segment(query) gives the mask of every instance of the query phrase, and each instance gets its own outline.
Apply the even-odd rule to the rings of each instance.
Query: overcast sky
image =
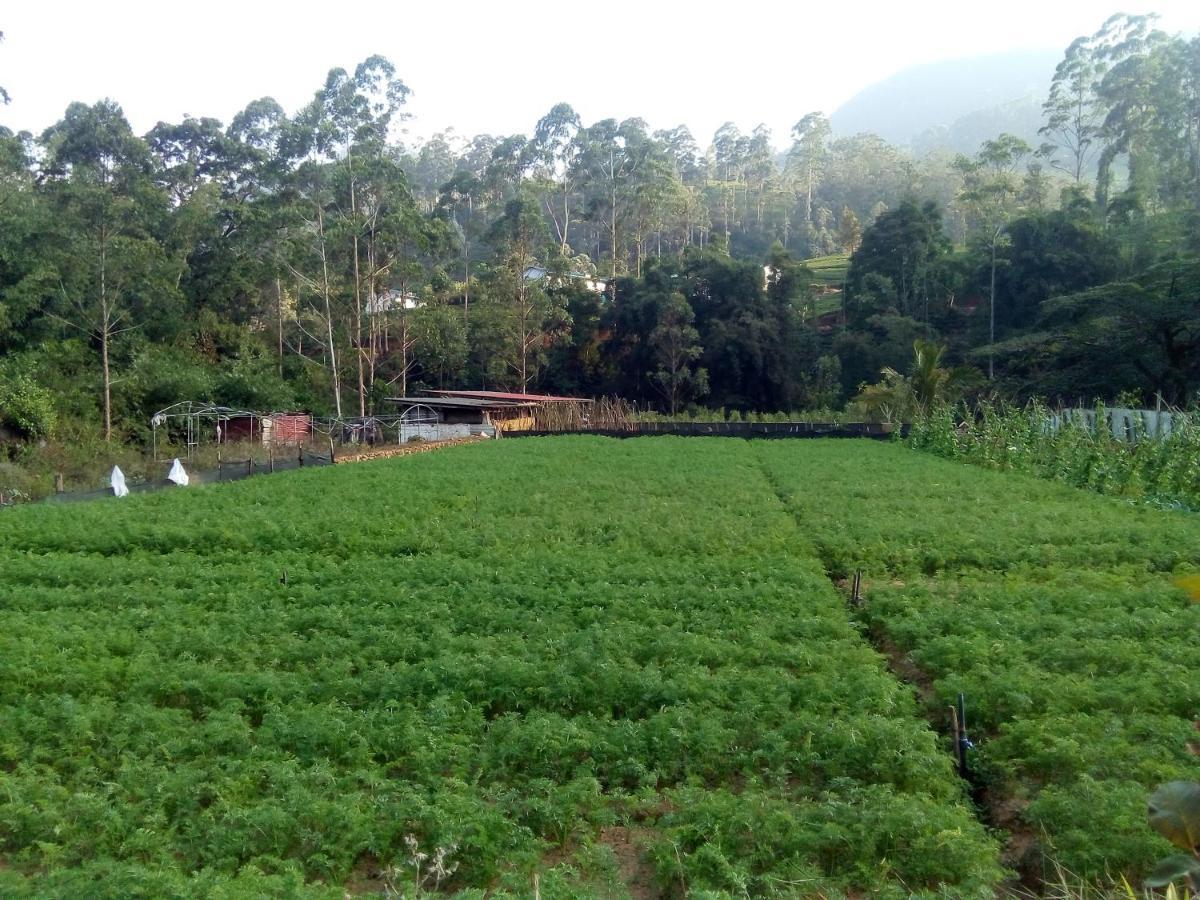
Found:
[[[527,132],[554,103],[568,101],[588,123],[602,118],[640,116],[654,128],[688,124],[702,146],[727,119],[748,130],[763,121],[782,145],[792,124],[811,109],[830,113],[865,86],[913,64],[1021,48],[1064,48],[1075,36],[1096,31],[1121,0],[1014,0],[987,4],[965,0],[886,0],[878,3],[739,0],[718,3],[609,0],[586,4],[569,0],[469,0],[278,2],[207,0],[200,2],[67,2],[48,4],[8,2],[0,12],[0,82],[13,101],[0,109],[0,125],[38,132],[58,119],[69,102],[113,98],[121,104],[136,131],[145,132],[160,120],[177,121],[185,114],[229,119],[255,97],[272,96],[290,113],[309,100],[331,67],[350,68],[374,52],[389,57],[412,92],[409,129],[421,137],[452,126],[458,134]],[[1194,32],[1200,24],[1200,4],[1193,0],[1152,0],[1153,6],[1127,5],[1126,12],[1159,11],[1165,30]]]

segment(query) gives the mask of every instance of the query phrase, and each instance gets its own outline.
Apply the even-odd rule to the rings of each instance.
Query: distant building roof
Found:
[[[521,393],[504,392],[484,390],[471,391],[449,390],[430,390],[429,394],[441,397],[471,398],[481,400],[504,401],[513,401],[535,403],[561,403],[565,402],[586,403],[593,403],[591,399],[574,397]]]
[[[582,272],[568,272],[565,277],[583,282],[586,287],[596,293],[603,293],[607,287],[607,281],[592,275]],[[529,266],[524,270],[523,275],[526,281],[538,281],[549,277],[549,270],[541,266]],[[562,276],[555,276],[555,281],[559,282]]]
[[[401,292],[393,290],[389,290],[373,297],[369,297],[365,303],[365,312],[369,315],[381,314],[401,309],[410,310],[421,308],[425,304],[417,295],[411,292]]]
[[[438,408],[478,409],[505,409],[527,407],[533,407],[535,403],[527,399],[520,401],[498,399],[489,399],[470,397],[447,397],[422,396],[418,397],[402,397],[386,398],[387,402],[402,404],[423,405]]]

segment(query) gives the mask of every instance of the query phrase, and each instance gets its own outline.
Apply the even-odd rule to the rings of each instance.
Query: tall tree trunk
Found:
[[[355,293],[355,312],[354,319],[358,386],[359,408],[359,417],[366,417],[366,383],[364,367],[364,359],[369,349],[364,345],[363,328],[363,308],[361,292],[361,282],[360,267],[358,255],[358,238],[356,233],[353,238]]]
[[[612,260],[611,265],[611,275],[615,280],[617,273],[617,223],[616,202],[615,177],[611,187],[610,220],[610,240]]]
[[[342,417],[341,385],[334,339],[331,293],[323,211],[318,203],[317,209],[319,242],[322,270],[322,293],[326,325],[327,351],[332,379],[336,414],[338,418]]]
[[[560,248],[560,253],[565,256],[567,250],[570,218],[569,213],[569,194],[568,185],[564,183],[562,192],[563,204],[563,214],[562,237]]]
[[[283,357],[284,353],[282,309],[282,299],[281,282],[278,276],[275,281],[276,293],[277,333],[278,373],[281,379],[283,376]]]
[[[101,317],[100,337],[101,341],[104,438],[106,442],[111,441],[112,433],[111,398],[111,388],[109,344],[112,329],[107,288],[107,229],[102,225],[100,235],[99,258],[100,265],[99,270]]]
[[[363,318],[358,232],[356,178],[354,174],[352,153],[347,151],[347,165],[350,170],[350,214],[352,233],[352,242],[355,312],[353,317],[354,333],[353,340],[356,362],[359,416],[365,418],[366,414],[366,396],[364,367]]]
[[[812,224],[812,199],[814,175],[814,168],[810,161],[807,172],[806,198],[805,201],[805,224],[806,228],[811,228]]]
[[[367,323],[368,335],[368,356],[367,391],[373,396],[379,356],[379,344],[378,340],[379,330],[378,319],[381,314],[378,301],[377,281],[378,277],[377,258],[375,247],[375,226],[373,217],[366,248],[368,269],[367,292],[367,308],[370,312]]]
[[[993,346],[995,342],[995,298],[996,276],[996,247],[1000,233],[998,229],[993,234],[991,250],[991,260],[989,314],[989,339],[988,362],[988,380],[994,379],[994,355]]]

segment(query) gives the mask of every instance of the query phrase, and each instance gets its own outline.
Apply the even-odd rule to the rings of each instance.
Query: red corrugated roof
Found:
[[[427,393],[450,397],[459,397],[492,400],[538,402],[570,402],[591,403],[591,399],[549,395],[515,393],[483,390],[476,391],[442,390],[432,390]]]

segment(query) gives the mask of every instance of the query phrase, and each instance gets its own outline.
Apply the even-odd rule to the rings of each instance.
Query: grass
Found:
[[[812,272],[817,283],[839,288],[844,284],[849,263],[849,254],[842,253],[802,260],[802,264]]]

